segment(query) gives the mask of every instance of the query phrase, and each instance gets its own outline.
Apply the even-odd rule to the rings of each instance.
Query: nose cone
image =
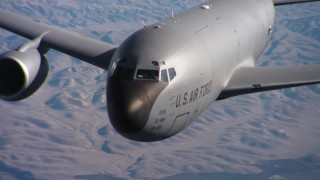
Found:
[[[116,77],[110,77],[108,83],[107,102],[108,100],[108,111],[111,122],[113,126],[120,134],[129,139],[140,141],[145,141],[149,138],[139,135],[148,121],[152,107],[155,101],[161,92],[166,86],[166,83],[155,81],[144,81],[138,80],[124,79]]]

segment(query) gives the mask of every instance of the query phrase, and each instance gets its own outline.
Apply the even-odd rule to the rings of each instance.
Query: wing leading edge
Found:
[[[274,0],[274,4],[275,6],[279,6],[293,4],[304,3],[311,2],[320,1],[318,0]]]
[[[320,83],[320,65],[310,65],[308,66],[299,66],[277,67],[242,67],[235,70],[230,79],[227,85],[221,93],[218,100],[240,95],[253,93],[286,88],[301,86]],[[320,1],[318,0],[274,0],[274,5],[277,6],[293,4]]]
[[[223,99],[228,98],[234,96],[265,91],[280,89],[320,83],[320,65],[309,65],[307,66],[299,66],[277,67],[243,67],[236,70],[233,74],[230,80],[227,85],[218,98],[219,99]]]
[[[117,47],[99,40],[94,39],[68,30],[44,24],[31,20],[20,15],[5,11],[0,11],[0,27],[16,34],[20,35],[29,39],[33,39],[47,32],[49,32],[41,39],[41,46],[45,46],[47,48],[52,48],[59,51],[84,61],[104,69],[107,69],[114,53]]]

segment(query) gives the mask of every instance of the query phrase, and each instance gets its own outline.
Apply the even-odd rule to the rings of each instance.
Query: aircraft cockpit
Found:
[[[176,71],[174,67],[168,68],[163,68],[166,66],[159,66],[159,63],[155,61],[152,62],[153,67],[151,68],[131,68],[119,63],[116,68],[113,74],[113,76],[118,77],[116,78],[129,79],[141,80],[150,81],[159,81],[163,82],[168,83],[173,80],[176,76]]]
[[[159,80],[159,71],[157,70],[142,69],[138,69],[136,72],[135,79],[140,80]]]
[[[175,78],[177,74],[176,73],[175,68],[171,67],[173,68],[166,69],[162,69],[161,72],[161,77],[160,81],[169,83],[169,81],[171,81]]]

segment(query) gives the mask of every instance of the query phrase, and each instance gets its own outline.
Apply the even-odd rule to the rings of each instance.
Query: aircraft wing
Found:
[[[279,6],[293,4],[304,3],[311,2],[320,1],[318,0],[274,0],[274,4],[275,6]]]
[[[31,20],[20,15],[5,11],[0,11],[0,28],[2,28],[29,39],[33,39],[47,32],[49,32],[42,38],[41,45],[47,48],[52,48],[59,51],[94,65],[104,69],[107,69],[114,53],[116,49],[116,47],[112,45],[105,42],[88,37],[81,34],[57,27],[56,27]]]
[[[310,65],[306,66],[299,66],[277,67],[243,67],[236,70],[233,74],[227,85],[222,92],[218,98],[219,99],[223,99],[239,95],[259,92],[272,90],[293,87],[314,84],[320,83],[320,65]]]

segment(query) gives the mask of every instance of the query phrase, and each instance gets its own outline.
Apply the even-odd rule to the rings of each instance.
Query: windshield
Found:
[[[114,74],[115,77],[126,78],[133,78],[134,73],[134,69],[120,66],[117,66],[115,71]]]
[[[168,70],[170,78],[170,81],[174,79],[176,75],[176,72],[174,68],[169,68]]]
[[[168,83],[169,82],[168,78],[167,69],[163,69],[162,71],[161,69],[161,81],[164,82]]]
[[[136,79],[141,80],[158,80],[159,78],[159,71],[157,70],[151,70],[139,69],[137,70]]]

